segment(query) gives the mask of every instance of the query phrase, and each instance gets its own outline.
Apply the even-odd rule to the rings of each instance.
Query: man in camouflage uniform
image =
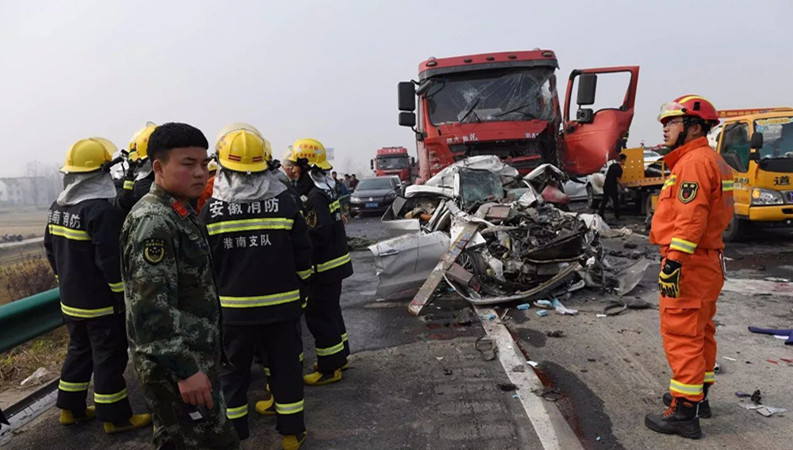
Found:
[[[159,126],[150,136],[148,152],[153,164],[155,179],[150,191],[133,207],[124,224],[121,237],[122,253],[122,276],[125,283],[125,300],[127,311],[127,328],[132,362],[154,417],[154,444],[161,448],[239,448],[239,440],[226,416],[226,408],[221,392],[219,380],[221,360],[220,311],[206,233],[188,202],[201,194],[207,182],[207,140],[199,130],[187,124],[171,123]]]

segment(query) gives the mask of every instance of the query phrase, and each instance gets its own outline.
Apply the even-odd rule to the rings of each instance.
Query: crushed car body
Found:
[[[434,271],[441,271],[443,279],[460,295],[473,304],[486,305],[545,297],[559,297],[587,286],[599,289],[609,289],[623,295],[638,283],[637,272],[643,273],[642,261],[630,263],[628,268],[606,261],[600,240],[602,232],[609,228],[597,215],[568,213],[559,208],[567,203],[561,189],[566,179],[565,173],[547,163],[520,179],[516,171],[493,156],[479,156],[460,161],[442,171],[423,185],[411,186],[383,217],[383,224],[395,237],[370,246],[379,280],[377,295],[383,298],[406,298],[430,295],[434,290],[422,286],[440,277],[431,277]],[[473,236],[459,244],[459,235],[464,227],[475,223]],[[430,298],[414,299],[414,303],[425,304]],[[456,244],[464,246],[450,258]]]

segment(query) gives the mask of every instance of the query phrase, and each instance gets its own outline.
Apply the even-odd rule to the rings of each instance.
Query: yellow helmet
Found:
[[[236,122],[223,127],[216,135],[216,142],[220,141],[224,135],[236,130],[244,130],[249,131],[264,139],[263,135],[259,131],[257,128],[250,124],[242,122]]]
[[[100,169],[105,162],[111,161],[112,156],[108,149],[103,141],[110,142],[105,139],[88,138],[80,140],[71,146],[67,153],[64,165],[60,170],[64,173],[83,173],[92,172]]]
[[[307,160],[309,165],[313,165],[325,170],[333,169],[326,157],[326,151],[322,143],[315,139],[309,138],[303,138],[294,142],[291,149],[291,155],[290,160],[296,162],[298,158],[303,158]]]
[[[265,171],[268,167],[268,162],[272,157],[271,146],[269,142],[254,132],[244,129],[238,129],[222,135],[224,136],[216,143],[216,152],[219,164],[225,169],[234,171],[251,173]]]
[[[90,138],[97,141],[98,141],[104,145],[104,146],[111,155],[111,156],[118,152],[118,148],[117,147],[114,143],[107,139],[102,137],[95,137],[97,136]]]
[[[148,157],[148,144],[150,136],[156,128],[157,125],[152,122],[147,122],[145,127],[137,131],[133,136],[129,144],[129,159],[132,161],[145,161]]]
[[[209,161],[207,167],[208,171],[211,172],[216,171],[218,168],[218,164],[215,159],[213,159]]]

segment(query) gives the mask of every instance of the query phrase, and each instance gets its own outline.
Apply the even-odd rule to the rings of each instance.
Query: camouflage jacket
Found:
[[[220,307],[213,276],[213,269],[205,229],[192,209],[183,205],[157,184],[153,184],[150,191],[133,208],[124,223],[121,234],[122,258],[122,277],[125,283],[125,295],[127,330],[132,361],[141,382],[155,383],[187,378],[200,370],[212,377],[218,374],[221,355],[220,338]]]

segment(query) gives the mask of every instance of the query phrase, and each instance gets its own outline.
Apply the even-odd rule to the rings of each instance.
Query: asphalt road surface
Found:
[[[641,284],[625,298],[646,301],[651,307],[604,318],[597,316],[615,296],[585,289],[564,300],[566,307],[580,309],[578,315],[537,317],[534,306],[526,312],[507,304],[498,309],[527,359],[538,362],[537,372],[547,387],[546,399],[558,407],[585,448],[669,449],[692,448],[790,448],[793,437],[790,415],[767,417],[741,407],[734,392],[762,390],[764,404],[793,410],[793,366],[782,359],[793,359],[793,347],[776,338],[749,333],[747,325],[789,329],[793,323],[793,288],[783,282],[793,276],[793,237],[786,231],[760,231],[743,243],[727,245],[729,280],[719,300],[716,318],[720,369],[711,398],[714,418],[701,420],[705,437],[697,442],[656,434],[643,427],[645,413],[662,409],[661,399],[670,375],[660,342],[656,284],[658,262],[650,266]],[[360,250],[352,255],[356,274],[345,282],[342,303],[354,355],[341,383],[306,389],[306,414],[309,437],[305,448],[371,449],[376,448],[542,448],[525,413],[508,389],[508,380],[497,360],[487,362],[475,348],[475,342],[484,332],[479,322],[462,320],[468,305],[451,295],[435,301],[421,319],[407,314],[407,300],[385,301],[374,296],[377,281],[370,253]],[[149,448],[149,429],[122,436],[106,436],[98,423],[69,428],[57,426],[57,410],[51,409],[22,429],[5,445],[9,448],[63,448],[68,449]],[[656,250],[642,234],[641,218],[628,216],[611,225],[634,229],[634,235],[608,241],[605,246],[615,254],[657,261]],[[252,435],[244,448],[271,448],[279,443],[272,419],[251,414]],[[376,240],[387,237],[377,217],[355,218],[348,226],[348,235]],[[250,393],[251,404],[264,396],[264,378],[259,367],[253,368],[256,379]],[[144,407],[130,375],[132,405],[138,410]],[[313,360],[312,342],[306,330],[306,372]]]

